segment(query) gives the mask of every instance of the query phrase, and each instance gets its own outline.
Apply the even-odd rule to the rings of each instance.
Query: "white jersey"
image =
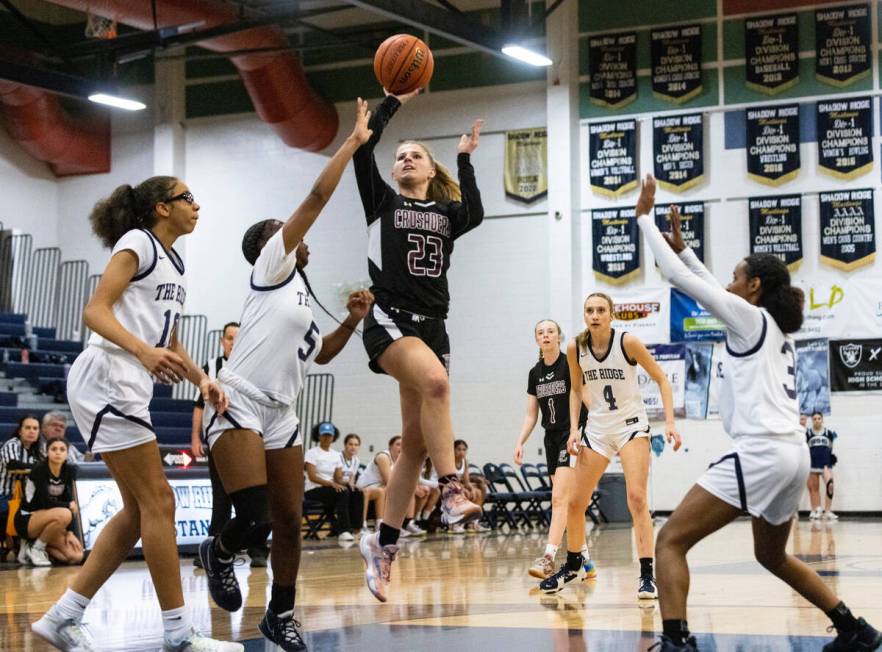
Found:
[[[344,483],[348,483],[354,480],[358,474],[360,463],[359,458],[355,456],[348,460],[345,455],[341,453],[343,466],[343,471],[342,471]]]
[[[799,436],[801,430],[798,424],[799,413],[795,379],[796,353],[793,339],[782,332],[772,317],[765,309],[759,308],[762,318],[762,328],[758,339],[752,348],[742,351],[733,350],[727,339],[722,361],[722,375],[720,389],[720,412],[725,430],[732,436]]]
[[[384,482],[378,466],[377,467],[376,460],[380,455],[384,455],[388,457],[391,464],[391,455],[389,450],[383,450],[375,455],[367,465],[364,472],[358,478],[356,486],[359,488],[364,488],[374,486],[383,486]]]
[[[623,338],[625,333],[612,328],[608,349],[605,354],[598,358],[591,349],[590,333],[586,346],[579,346],[578,357],[585,385],[589,388],[591,402],[587,422],[588,430],[594,437],[628,434],[644,429],[649,425],[638,382],[636,361],[628,359],[624,349]]]
[[[244,380],[274,402],[287,406],[295,403],[308,370],[322,346],[322,338],[310,307],[309,292],[301,274],[297,269],[295,252],[285,253],[281,228],[267,242],[255,263],[251,278],[251,290],[247,297],[240,322],[241,326],[230,358],[224,370]]]
[[[150,346],[167,347],[173,331],[183,313],[186,294],[186,286],[183,262],[175,250],[167,251],[159,240],[148,229],[133,229],[124,234],[113,247],[111,257],[124,249],[132,252],[138,257],[138,270],[112,308],[115,317],[125,329]],[[117,352],[123,352],[122,348],[93,331],[89,339],[89,344]]]
[[[802,439],[795,386],[795,350],[792,338],[784,334],[767,311],[726,290],[713,276],[688,247],[678,255],[673,253],[650,216],[639,216],[638,222],[662,271],[671,283],[693,297],[726,325],[727,329],[725,352],[722,359],[720,385],[720,411],[726,431],[733,437],[751,436]]]

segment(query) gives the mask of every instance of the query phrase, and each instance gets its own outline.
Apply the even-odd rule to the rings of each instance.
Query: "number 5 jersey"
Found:
[[[480,224],[483,218],[483,208],[469,154],[459,154],[457,158],[458,172],[463,201],[422,201],[398,195],[384,180],[377,167],[373,151],[382,134],[383,129],[400,105],[396,98],[389,96],[374,111],[369,124],[373,132],[371,139],[354,154],[353,161],[357,182],[368,225],[368,263],[372,287],[377,303],[385,308],[394,307],[436,319],[445,319],[450,301],[446,276],[456,239]]]

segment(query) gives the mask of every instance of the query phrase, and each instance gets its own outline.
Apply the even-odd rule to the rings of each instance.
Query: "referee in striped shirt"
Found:
[[[8,501],[11,499],[16,478],[9,473],[13,471],[28,471],[43,459],[40,449],[39,440],[39,421],[34,415],[27,415],[20,420],[16,431],[11,438],[0,446],[0,514],[6,516],[8,512]],[[4,520],[1,527],[5,528],[6,521]]]
[[[204,403],[201,393],[198,393],[194,403],[191,438],[191,449],[197,457],[207,456],[212,490],[212,514],[209,530],[209,536],[217,536],[231,517],[231,502],[224,489],[207,446],[202,437],[202,422]],[[229,322],[223,326],[220,341],[223,351],[222,355],[204,365],[203,370],[212,380],[216,379],[220,371],[228,360],[234,341],[239,330],[239,322]],[[256,546],[248,550],[252,567],[266,567],[268,551],[265,541],[261,546]],[[200,567],[199,557],[195,556],[193,565]]]

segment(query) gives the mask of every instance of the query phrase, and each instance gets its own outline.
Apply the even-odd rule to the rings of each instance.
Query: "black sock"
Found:
[[[688,625],[686,620],[673,619],[671,620],[663,620],[663,631],[664,635],[671,639],[672,642],[678,645],[684,645],[689,637]]]
[[[217,536],[214,540],[214,551],[219,560],[225,563],[229,562],[233,556],[233,553],[229,552],[223,544],[221,540],[221,536]]]
[[[402,525],[402,529],[408,528],[407,527],[409,523],[410,523],[412,519],[406,517],[403,521]]]
[[[568,570],[573,571],[578,571],[581,566],[583,562],[583,558],[580,552],[573,552],[567,551],[567,557],[566,566]]]
[[[271,599],[269,605],[270,611],[277,615],[293,610],[295,599],[295,586],[281,586],[273,582],[271,589]]]
[[[381,523],[379,533],[379,542],[381,546],[397,544],[400,532],[400,530],[387,525],[386,523]]]
[[[460,477],[455,473],[446,475],[438,479],[439,486],[443,487],[451,482],[458,481]]]
[[[649,576],[653,576],[653,558],[649,557],[639,559],[641,571],[640,572],[641,577]]]
[[[834,608],[825,613],[831,620],[838,632],[850,632],[858,629],[858,622],[844,602],[840,601]]]

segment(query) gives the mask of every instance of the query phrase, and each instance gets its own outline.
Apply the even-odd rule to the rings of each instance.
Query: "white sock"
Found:
[[[44,551],[46,548],[46,542],[42,541],[43,540],[36,539],[32,545],[30,546],[34,549]]]
[[[52,607],[49,613],[62,619],[71,619],[78,622],[82,619],[84,611],[90,603],[90,599],[77,593],[71,589],[67,589],[60,599]]]
[[[581,554],[585,561],[589,561],[590,560],[590,556],[587,545],[588,544],[584,544],[581,550]]]
[[[547,544],[545,548],[544,556],[548,557],[553,560],[555,557],[558,549],[558,545]]]
[[[177,644],[183,641],[189,637],[192,629],[189,611],[185,605],[178,608],[165,611],[162,611],[162,616],[165,640],[170,643]]]

